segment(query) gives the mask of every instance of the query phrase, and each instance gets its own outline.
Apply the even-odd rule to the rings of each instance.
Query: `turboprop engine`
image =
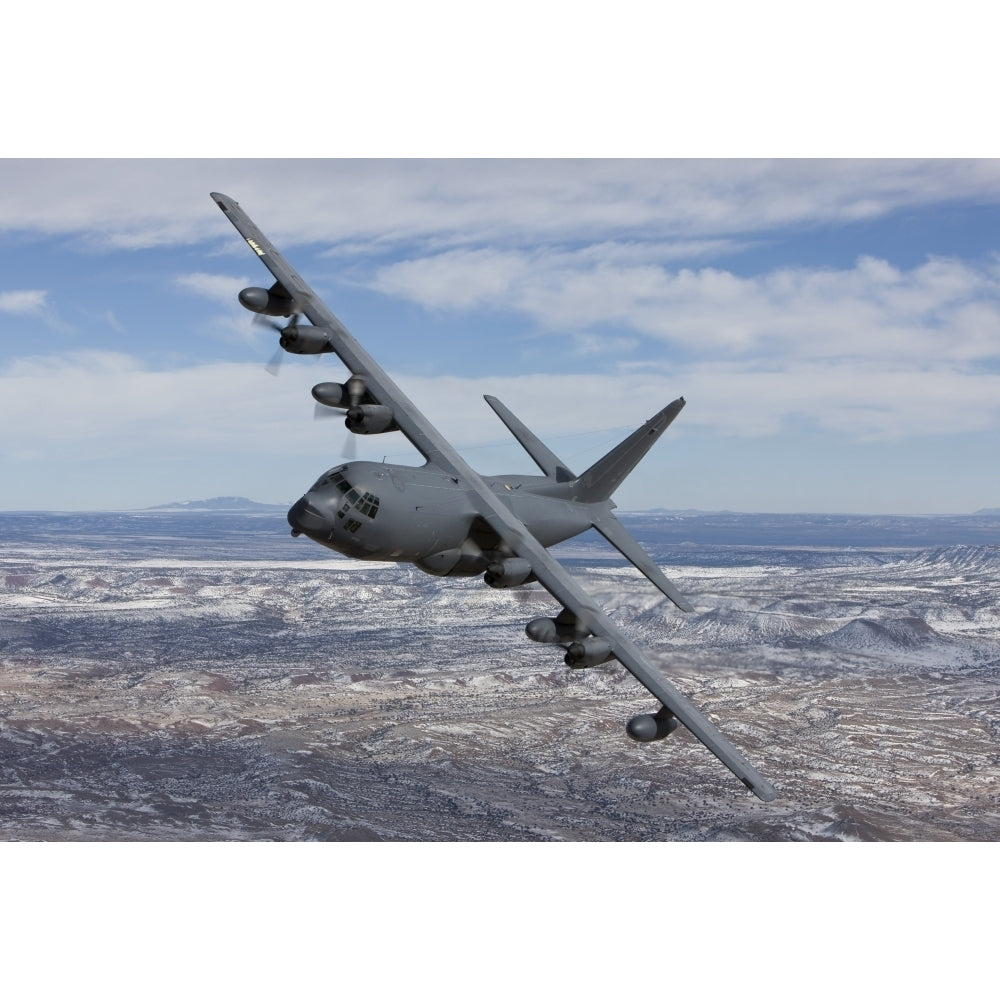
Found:
[[[345,426],[354,433],[363,435],[385,433],[399,429],[393,411],[390,407],[374,403],[362,403],[366,390],[362,379],[356,376],[344,384],[329,382],[319,383],[310,390],[315,400],[324,406],[346,410]]]
[[[599,636],[591,636],[580,640],[572,642],[568,647],[564,662],[571,668],[578,669],[599,665],[615,658],[610,643],[605,639]]]
[[[310,325],[299,325],[293,322],[278,331],[280,335],[279,343],[282,348],[289,353],[301,355],[327,353],[333,350],[326,334],[321,328]]]
[[[345,424],[353,433],[362,435],[377,434],[398,430],[392,409],[383,405],[362,405],[348,409]]]
[[[514,557],[490,562],[483,580],[492,587],[499,589],[513,587],[536,580],[530,562],[522,558]]]

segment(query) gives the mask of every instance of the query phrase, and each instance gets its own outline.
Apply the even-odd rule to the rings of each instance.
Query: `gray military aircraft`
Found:
[[[494,588],[516,587],[538,581],[563,607],[554,618],[537,618],[525,626],[531,640],[563,646],[568,667],[585,668],[617,660],[662,703],[655,713],[636,715],[626,725],[628,735],[641,743],[662,739],[682,724],[763,801],[775,799],[775,789],[698,709],[681,694],[548,552],[547,547],[594,527],[682,611],[692,611],[690,605],[615,517],[611,495],[681,411],[684,398],[673,401],[582,474],[576,475],[495,397],[484,397],[545,475],[481,476],[475,472],[370,356],[232,199],[216,192],[211,196],[276,280],[270,288],[246,288],[239,293],[240,304],[258,315],[290,319],[280,330],[280,347],[293,354],[336,353],[351,375],[344,383],[323,382],[311,390],[317,403],[344,412],[348,431],[362,435],[401,432],[427,460],[422,467],[355,461],[330,468],[291,508],[287,516],[294,536],[302,535],[353,558],[412,563],[431,575],[482,576]]]

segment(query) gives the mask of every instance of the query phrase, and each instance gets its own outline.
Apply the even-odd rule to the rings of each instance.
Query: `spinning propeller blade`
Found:
[[[280,337],[278,349],[265,366],[265,370],[271,375],[276,376],[280,373],[281,363],[285,349],[283,343],[285,337],[288,332],[294,332],[298,324],[300,312],[293,312],[290,321],[283,325],[269,318],[259,314],[254,316],[253,323],[257,325],[263,325],[279,333]]]

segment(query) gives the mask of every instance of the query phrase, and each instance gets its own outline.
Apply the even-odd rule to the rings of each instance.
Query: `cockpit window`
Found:
[[[341,474],[345,466],[341,466],[334,469],[328,470],[311,488],[311,490],[316,490],[332,482],[336,482],[338,478],[342,480],[343,478]]]
[[[313,488],[315,489],[330,484],[334,485],[345,496],[345,500],[360,513],[372,519],[377,515],[380,504],[379,498],[369,492],[361,493],[349,483],[343,474],[344,465],[329,472],[322,477]]]
[[[357,509],[360,513],[373,519],[377,515],[380,503],[379,498],[370,493],[365,493],[357,504]]]

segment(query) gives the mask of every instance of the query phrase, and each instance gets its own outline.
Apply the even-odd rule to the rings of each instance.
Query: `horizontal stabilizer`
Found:
[[[694,608],[664,574],[629,532],[615,517],[612,513],[606,512],[594,523],[594,527],[627,559],[638,569],[668,598],[682,611],[693,612]]]
[[[685,400],[681,397],[671,403],[644,424],[581,475],[574,486],[574,498],[580,502],[591,503],[607,500],[663,433],[685,405]]]
[[[546,475],[558,482],[568,482],[574,478],[573,474],[559,458],[502,403],[495,397],[486,394],[484,398],[539,467]]]

